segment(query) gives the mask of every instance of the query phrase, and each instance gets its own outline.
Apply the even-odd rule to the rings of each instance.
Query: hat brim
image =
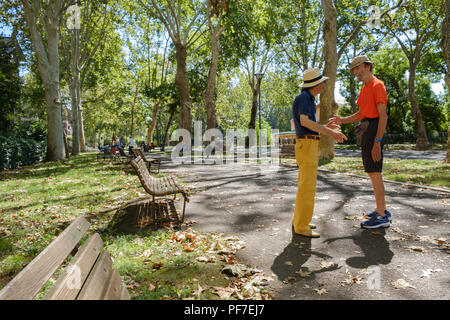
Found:
[[[322,77],[322,78],[314,82],[310,83],[303,83],[299,86],[302,88],[308,88],[313,87],[329,79],[329,77],[323,76]]]
[[[355,65],[350,67],[350,71],[355,68],[364,63],[369,63],[373,65],[373,62],[369,61],[363,61]]]

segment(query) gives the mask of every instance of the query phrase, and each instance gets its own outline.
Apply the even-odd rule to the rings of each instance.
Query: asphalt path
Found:
[[[186,220],[191,223],[190,227],[200,231],[221,232],[228,236],[234,236],[244,241],[245,247],[237,252],[237,258],[244,263],[260,269],[273,280],[269,282],[269,289],[276,299],[290,300],[303,299],[450,299],[449,248],[447,243],[450,238],[450,194],[433,190],[397,184],[386,183],[386,200],[393,217],[391,228],[374,230],[361,230],[360,225],[363,214],[376,208],[370,180],[338,173],[318,172],[316,200],[313,222],[319,227],[320,239],[309,239],[293,234],[291,224],[297,188],[298,169],[294,167],[280,167],[277,172],[263,170],[256,165],[243,164],[227,165],[203,165],[173,164],[168,155],[152,155],[163,160],[161,171],[174,176],[187,183],[193,194],[186,208]]]

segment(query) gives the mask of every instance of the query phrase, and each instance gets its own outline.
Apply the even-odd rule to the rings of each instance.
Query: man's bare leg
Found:
[[[371,179],[372,184],[376,201],[376,210],[379,215],[384,216],[385,216],[386,205],[385,198],[385,193],[384,184],[382,176],[383,175],[379,172],[370,172],[368,174]]]

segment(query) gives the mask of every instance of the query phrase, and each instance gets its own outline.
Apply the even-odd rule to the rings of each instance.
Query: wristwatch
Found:
[[[374,141],[377,142],[382,142],[382,139],[377,137],[375,137]]]

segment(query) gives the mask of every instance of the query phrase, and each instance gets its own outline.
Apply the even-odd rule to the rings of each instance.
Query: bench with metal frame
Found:
[[[156,214],[150,213],[154,218],[155,222],[162,222],[167,221],[181,223],[184,221],[186,202],[189,202],[187,191],[180,187],[173,177],[169,176],[158,178],[156,178],[151,175],[143,158],[139,155],[131,161],[131,163],[137,174],[142,185],[146,192],[152,196],[152,203],[155,204],[155,197],[161,197],[169,195],[174,195],[174,199],[176,199],[176,194],[182,193],[184,199],[182,215],[180,220],[177,216],[177,221],[167,218],[161,218],[156,217]]]

